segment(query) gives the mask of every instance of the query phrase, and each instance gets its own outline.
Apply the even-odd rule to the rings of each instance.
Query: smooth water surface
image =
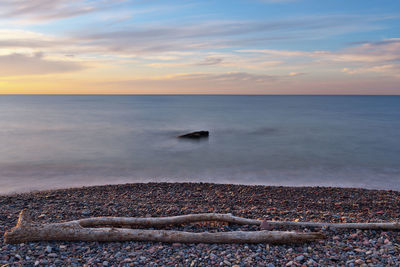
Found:
[[[0,99],[0,193],[17,192],[31,190],[101,184],[161,181],[182,181],[300,186],[307,185],[358,187],[400,190],[400,96],[157,96],[94,96],[70,95],[48,96],[24,96],[2,95]],[[191,141],[179,140],[175,136],[197,130],[210,130],[210,138],[205,141]]]

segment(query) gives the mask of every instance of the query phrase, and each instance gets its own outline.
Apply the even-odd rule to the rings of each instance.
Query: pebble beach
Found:
[[[255,219],[327,222],[392,222],[400,220],[400,192],[388,190],[371,190],[350,188],[250,186],[201,183],[141,183],[137,184],[109,185],[35,192],[0,196],[0,266],[236,266],[400,266],[400,233],[396,231],[320,229],[288,228],[278,227],[273,230],[323,231],[327,238],[320,241],[302,244],[275,245],[263,244],[194,244],[135,242],[34,242],[14,245],[4,244],[3,233],[16,225],[19,213],[23,209],[29,209],[33,220],[39,223],[59,222],[99,216],[156,217],[212,212],[219,213],[231,213],[236,216]],[[259,230],[258,226],[251,226],[209,222],[163,227],[169,229],[197,232],[207,231],[211,232],[240,230],[247,231]]]

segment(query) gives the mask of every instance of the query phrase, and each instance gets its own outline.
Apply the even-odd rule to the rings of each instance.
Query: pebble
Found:
[[[225,260],[222,262],[228,266],[231,266],[232,265],[229,261]]]
[[[51,253],[52,251],[52,247],[48,245],[47,247],[46,245],[46,251],[47,253]]]
[[[294,262],[293,261],[289,261],[286,265],[286,266],[290,266],[294,265]]]
[[[310,259],[307,261],[307,265],[312,265],[310,266],[317,264],[316,261],[312,260],[314,259]]]
[[[353,262],[359,265],[365,264],[363,263],[365,262],[361,259],[358,259]]]

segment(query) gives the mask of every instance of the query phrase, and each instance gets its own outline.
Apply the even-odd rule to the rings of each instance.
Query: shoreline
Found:
[[[284,188],[306,188],[313,189],[311,188],[332,189],[357,190],[378,191],[383,191],[396,192],[400,193],[400,190],[394,189],[377,188],[369,187],[344,186],[330,185],[287,185],[269,184],[243,183],[239,183],[231,182],[233,183],[219,182],[197,181],[193,182],[185,181],[164,181],[159,181],[135,182],[120,182],[104,184],[100,183],[101,184],[78,185],[64,186],[49,188],[38,189],[38,188],[22,190],[23,191],[13,191],[5,193],[0,193],[0,197],[15,196],[23,194],[33,194],[37,193],[57,191],[72,190],[77,190],[87,188],[93,188],[113,186],[125,186],[147,184],[151,185],[164,184],[195,184],[226,185],[242,186],[251,187],[259,187]]]
[[[220,245],[206,244],[175,244],[140,242],[113,242],[109,243],[87,242],[39,242],[20,245],[4,245],[3,232],[15,226],[20,210],[24,208],[30,209],[34,220],[41,223],[56,222],[99,216],[158,217],[207,212],[230,213],[234,215],[253,219],[290,220],[332,222],[364,222],[397,221],[400,217],[400,191],[328,187],[297,187],[196,183],[136,183],[49,190],[0,196],[0,264],[9,263],[27,265],[39,264],[60,266],[64,264],[72,266],[80,266],[84,263],[102,266],[120,265],[125,266],[169,266],[180,265],[205,266],[253,266],[257,264],[264,266],[300,265],[317,266],[336,265],[359,266],[363,264],[380,265],[400,265],[400,237],[398,232],[341,230],[327,230],[327,240],[301,245],[233,244]],[[257,230],[255,227],[234,225],[201,225],[192,224],[174,227],[174,229],[188,231],[212,231]]]

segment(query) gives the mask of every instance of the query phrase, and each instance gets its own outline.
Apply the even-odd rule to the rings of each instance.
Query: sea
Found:
[[[0,194],[7,194],[38,190],[121,183],[162,182],[201,182],[285,186],[327,186],[393,190],[400,190],[400,96],[289,96],[255,95],[0,95]],[[206,129],[210,134],[209,139],[195,140],[178,139],[178,135]]]

